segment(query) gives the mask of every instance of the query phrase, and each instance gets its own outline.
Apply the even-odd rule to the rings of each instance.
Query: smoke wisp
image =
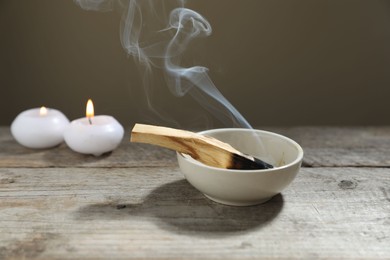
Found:
[[[212,32],[211,24],[200,14],[190,9],[185,8],[185,0],[169,1],[137,0],[74,0],[82,9],[94,11],[119,11],[122,17],[120,39],[124,50],[136,60],[142,67],[144,84],[149,108],[153,109],[151,97],[148,93],[152,87],[150,81],[153,69],[162,69],[166,77],[167,85],[172,93],[177,96],[191,95],[196,101],[221,121],[227,125],[240,127],[251,128],[249,123],[221,93],[216,87],[208,75],[208,68],[200,66],[183,67],[182,61],[189,44],[196,38],[209,36]],[[158,115],[158,111],[153,111]]]

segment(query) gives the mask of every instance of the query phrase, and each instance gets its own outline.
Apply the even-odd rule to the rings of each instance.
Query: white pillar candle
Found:
[[[27,110],[19,114],[14,120],[11,125],[11,132],[14,138],[22,145],[29,148],[37,148],[37,149],[53,147],[60,144],[64,140],[63,135],[65,128],[69,125],[69,121],[65,115],[58,110],[49,108],[42,107],[40,108],[35,108]]]
[[[111,116],[103,115],[94,116],[93,105],[90,99],[87,104],[87,117],[82,118],[72,121],[65,131],[64,138],[67,145],[74,151],[85,154],[92,154],[96,156],[100,156],[104,153],[112,151],[119,145],[123,138],[124,130],[121,124],[116,119]]]

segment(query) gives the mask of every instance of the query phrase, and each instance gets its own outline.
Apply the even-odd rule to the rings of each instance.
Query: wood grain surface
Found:
[[[390,259],[390,190],[389,147],[390,127],[335,128],[329,127],[266,128],[286,135],[299,142],[305,150],[305,165],[291,185],[284,191],[265,204],[249,207],[231,207],[215,203],[207,199],[187,182],[179,170],[173,152],[147,145],[136,145],[128,143],[127,136],[120,148],[109,154],[99,158],[72,153],[65,145],[46,150],[31,150],[19,146],[12,138],[7,127],[1,127],[0,132],[0,259],[259,259],[263,258],[296,259],[330,258],[367,259]]]
[[[56,167],[60,168],[67,167],[85,167],[90,168],[95,167],[112,168],[110,167],[120,168],[135,167],[139,166],[158,167],[173,166],[178,164],[175,157],[175,152],[167,149],[140,144],[134,144],[129,142],[130,138],[129,131],[126,131],[125,136],[121,144],[116,150],[111,153],[104,154],[103,156],[98,157],[76,153],[71,150],[64,144],[52,149],[48,149],[36,150],[23,147],[17,144],[11,135],[9,128],[0,127],[0,167],[15,167],[38,168]]]

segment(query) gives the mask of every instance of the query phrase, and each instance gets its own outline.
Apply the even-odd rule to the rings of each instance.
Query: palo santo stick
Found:
[[[258,159],[244,154],[240,152],[228,144],[211,137],[183,130],[164,127],[140,124],[136,124],[133,128],[130,141],[135,142],[152,144],[175,150],[181,153],[188,154],[193,158],[207,165],[215,167],[230,169],[264,169],[273,168],[273,166]]]

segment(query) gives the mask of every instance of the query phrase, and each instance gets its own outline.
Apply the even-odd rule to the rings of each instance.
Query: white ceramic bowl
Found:
[[[231,145],[242,152],[251,155],[268,162],[274,165],[274,168],[262,170],[235,170],[212,167],[208,166],[197,161],[188,156],[183,155],[179,153],[177,155],[179,166],[189,183],[210,199],[216,202],[228,205],[239,206],[245,206],[254,205],[266,202],[274,196],[279,193],[291,183],[299,171],[303,157],[303,151],[299,144],[292,140],[284,136],[275,133],[259,130],[229,128],[225,129],[218,129],[203,131],[202,134],[214,137]]]

